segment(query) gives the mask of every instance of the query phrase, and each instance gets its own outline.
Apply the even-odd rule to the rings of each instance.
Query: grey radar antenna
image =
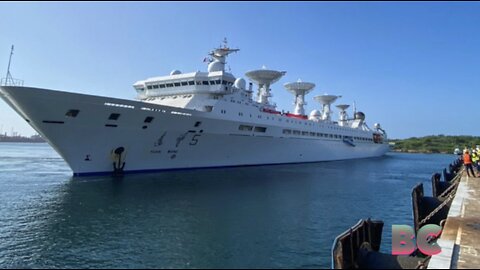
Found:
[[[262,104],[269,105],[268,98],[272,96],[270,92],[270,85],[276,82],[283,76],[287,73],[284,71],[269,70],[264,67],[262,69],[250,71],[245,74],[248,78],[258,85],[257,102]]]
[[[295,96],[294,103],[295,106],[294,110],[294,114],[301,115],[305,115],[304,106],[308,104],[305,101],[305,95],[311,92],[315,86],[315,83],[303,82],[299,79],[298,78],[297,82],[293,82],[284,84],[284,87],[291,93]]]
[[[324,94],[324,95],[315,96],[314,99],[322,104],[322,120],[327,120],[327,121],[331,120],[330,113],[331,115],[331,110],[330,105],[334,103],[337,99],[341,97],[342,96]]]

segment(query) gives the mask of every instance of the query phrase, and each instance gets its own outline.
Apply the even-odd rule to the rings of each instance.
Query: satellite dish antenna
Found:
[[[340,105],[336,105],[336,107],[342,111],[346,111],[345,110],[350,107],[350,105],[344,104]]]
[[[278,80],[287,73],[285,71],[281,71],[262,69],[256,70],[250,71],[245,74],[251,81],[258,85],[257,101],[262,104],[269,104],[267,98],[271,96],[270,89],[270,85],[278,81]]]
[[[301,115],[305,115],[304,107],[307,103],[305,101],[305,95],[311,92],[315,86],[315,85],[316,84],[307,82],[302,82],[299,78],[298,81],[284,84],[284,87],[291,93],[295,96],[294,104],[295,106],[294,110],[294,114]]]
[[[334,103],[337,99],[341,97],[341,96],[334,95],[330,95],[324,94],[326,95],[315,96],[314,99],[322,104],[322,120],[331,120],[330,116],[331,112],[331,110],[330,105]]]
[[[336,105],[337,108],[340,109],[339,121],[339,125],[341,126],[345,126],[347,122],[348,117],[347,116],[346,109],[350,107],[351,106],[346,104],[342,104],[340,105]]]

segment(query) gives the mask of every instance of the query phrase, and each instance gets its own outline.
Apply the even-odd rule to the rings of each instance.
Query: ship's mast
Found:
[[[226,58],[229,54],[239,51],[239,49],[232,49],[228,47],[228,43],[226,38],[224,38],[223,43],[223,48],[222,45],[210,52],[209,55],[214,59],[210,64],[210,65],[217,67],[212,69],[212,71],[218,71],[218,66],[222,72],[223,71],[225,70]],[[216,63],[214,64],[212,65],[212,63]]]
[[[22,80],[14,79],[11,74],[10,72],[11,62],[14,50],[14,45],[12,45],[11,48],[7,70],[6,77],[4,78],[0,81],[0,85],[9,86],[14,86],[16,85],[23,86],[23,82]]]
[[[4,81],[5,86],[7,86],[9,85],[9,81],[12,85],[14,84],[13,79],[10,72],[11,61],[13,54],[14,49],[14,45],[11,46],[11,51],[8,64],[6,77],[5,78],[5,83]]]

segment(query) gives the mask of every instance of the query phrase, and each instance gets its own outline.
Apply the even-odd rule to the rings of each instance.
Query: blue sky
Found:
[[[326,93],[343,95],[337,103],[357,104],[357,108],[365,113],[370,127],[376,122],[381,123],[392,139],[435,134],[456,135],[480,135],[479,115],[480,63],[480,2],[212,2],[152,2],[12,3],[0,2],[0,77],[5,77],[10,47],[14,43],[15,51],[11,72],[14,77],[25,80],[25,85],[59,90],[131,99],[136,95],[131,84],[146,77],[165,75],[175,68],[185,72],[207,69],[202,61],[208,52],[226,37],[232,47],[239,47],[241,51],[231,56],[228,64],[236,77],[244,77],[244,72],[263,67],[287,71],[286,75],[272,87],[274,99],[280,109],[293,110],[293,97],[282,88],[284,83],[300,79],[316,83],[317,87],[307,98],[307,112],[320,106],[313,101],[313,96]],[[0,128],[10,134],[11,128],[27,136],[36,133],[2,101],[0,101]]]

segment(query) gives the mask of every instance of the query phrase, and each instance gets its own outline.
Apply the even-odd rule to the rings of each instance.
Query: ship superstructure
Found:
[[[136,101],[19,86],[1,86],[1,97],[38,132],[43,136],[71,167],[75,175],[83,175],[156,171],[160,170],[312,162],[382,156],[389,149],[385,132],[377,123],[372,130],[366,125],[364,113],[355,111],[350,119],[347,112],[348,105],[337,105],[340,111],[338,121],[333,121],[331,105],[341,96],[333,95],[320,95],[313,98],[321,104],[321,110],[314,110],[307,116],[305,112],[305,96],[316,88],[314,83],[299,81],[284,84],[285,89],[294,95],[294,112],[281,111],[271,102],[272,94],[271,86],[287,72],[263,68],[245,73],[250,81],[248,85],[245,79],[236,77],[225,70],[227,56],[240,50],[229,48],[226,43],[211,52],[207,72],[182,73],[175,69],[168,76],[156,77],[136,82],[134,87],[138,95]]]

